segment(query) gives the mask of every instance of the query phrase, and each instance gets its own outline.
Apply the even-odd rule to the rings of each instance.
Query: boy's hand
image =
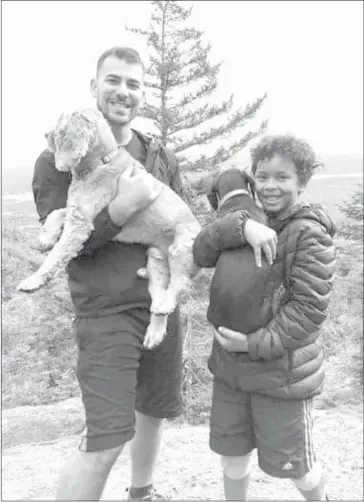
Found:
[[[142,210],[155,200],[162,190],[162,185],[149,173],[138,170],[133,174],[133,166],[132,166],[119,176],[117,188],[117,193],[114,199],[109,204],[108,209],[110,217],[116,225],[121,226],[135,213]]]
[[[248,340],[247,335],[224,327],[219,327],[218,330],[214,329],[214,335],[217,340],[225,350],[233,352],[248,352]]]
[[[261,253],[263,252],[269,264],[272,265],[273,261],[276,257],[277,247],[277,235],[275,231],[267,226],[249,218],[246,222],[244,228],[244,237],[253,249],[257,267],[261,267]]]

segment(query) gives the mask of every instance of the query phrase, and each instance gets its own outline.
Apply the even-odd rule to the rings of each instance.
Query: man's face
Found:
[[[138,114],[143,96],[144,75],[142,66],[136,63],[129,63],[114,56],[110,56],[105,59],[96,78],[91,83],[91,88],[92,94],[97,100],[97,107],[108,121],[110,125],[122,125],[130,123],[134,117]]]

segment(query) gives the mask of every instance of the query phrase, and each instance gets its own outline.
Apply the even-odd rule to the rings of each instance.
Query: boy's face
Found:
[[[255,175],[255,186],[257,195],[265,211],[279,215],[297,202],[300,193],[303,187],[298,177],[295,165],[292,161],[279,155],[275,155],[270,159],[264,160],[257,163],[257,167]]]
[[[108,122],[112,125],[124,125],[130,123],[134,118],[138,114],[143,96],[143,88],[144,76],[142,66],[136,63],[129,63],[114,56],[108,56],[103,63],[96,78],[91,81],[91,90],[92,94],[97,100],[97,106]]]

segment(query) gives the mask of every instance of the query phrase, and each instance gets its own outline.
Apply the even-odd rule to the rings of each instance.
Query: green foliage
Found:
[[[363,184],[357,186],[350,199],[338,205],[339,210],[346,216],[347,220],[346,222],[342,224],[338,230],[339,235],[345,238],[363,241]]]
[[[203,32],[189,26],[187,22],[192,12],[192,7],[188,8],[182,2],[160,0],[152,2],[153,9],[148,30],[136,28],[126,28],[144,36],[151,51],[150,66],[148,70],[146,104],[143,111],[145,117],[152,120],[158,131],[158,136],[164,145],[170,146],[178,156],[181,167],[193,171],[200,169],[212,169],[229,159],[244,148],[254,138],[264,132],[267,126],[267,121],[262,122],[256,130],[242,132],[242,128],[259,112],[266,98],[265,94],[243,108],[234,106],[234,95],[230,96],[220,104],[212,104],[211,97],[218,87],[218,76],[222,63],[210,64],[209,57],[211,43],[203,44]],[[197,146],[210,144],[218,138],[221,146],[208,156],[202,154],[195,160],[191,162],[190,149]],[[237,130],[241,133],[238,140],[230,140],[231,133]],[[221,140],[229,138],[229,146],[223,146]],[[219,118],[224,119],[213,125],[214,119]]]

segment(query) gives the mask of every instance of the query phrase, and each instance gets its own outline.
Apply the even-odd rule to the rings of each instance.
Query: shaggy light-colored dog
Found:
[[[72,179],[68,193],[67,207],[53,211],[46,220],[40,235],[40,247],[44,250],[51,250],[38,270],[32,275],[21,282],[17,289],[23,291],[31,292],[40,288],[57,273],[64,269],[71,259],[76,258],[94,229],[93,222],[96,216],[115,197],[119,175],[127,170],[142,170],[150,180],[152,176],[123,148],[119,149],[108,124],[100,112],[92,109],[80,109],[69,115],[61,115],[54,131],[47,135],[49,147],[54,153],[56,168],[60,171],[71,171]],[[150,348],[159,344],[165,335],[168,315],[173,312],[181,298],[182,294],[190,288],[192,279],[199,269],[193,260],[192,247],[195,238],[201,228],[188,206],[172,189],[153,178],[153,184],[157,183],[157,192],[154,200],[146,209],[131,215],[123,226],[121,231],[113,240],[126,243],[139,243],[149,246],[147,255],[148,287],[151,298],[151,317],[144,341],[145,347]]]

